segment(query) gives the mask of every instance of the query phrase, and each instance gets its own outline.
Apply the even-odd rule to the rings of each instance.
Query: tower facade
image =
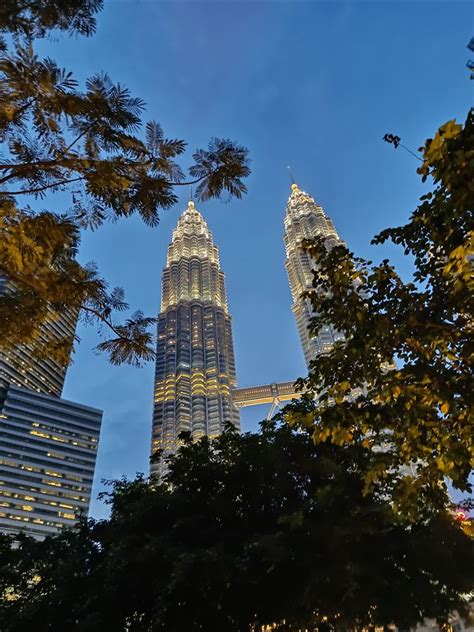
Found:
[[[158,462],[152,459],[151,474],[160,474],[163,470],[164,459],[175,452],[179,444],[179,434],[186,430],[196,439],[205,435],[215,437],[221,433],[226,423],[240,427],[239,413],[232,401],[231,391],[236,385],[236,375],[231,320],[228,308],[224,274],[220,266],[218,247],[214,245],[212,235],[203,217],[191,200],[173,232],[172,239],[168,249],[166,265],[163,271],[161,303],[157,329],[157,348],[151,454],[162,451],[162,457]]]
[[[74,525],[80,517],[88,514],[103,411],[61,398],[67,367],[48,357],[39,358],[30,345],[24,344],[0,351],[0,532],[13,535],[22,532],[40,539]],[[48,320],[41,329],[40,342],[50,345],[65,339],[72,346],[78,314],[66,312],[58,318]],[[0,277],[0,299],[15,289],[4,277]]]
[[[7,388],[0,388],[0,532],[14,534],[21,531],[39,538],[56,533],[63,528],[73,526],[81,515],[87,516],[90,500],[102,418],[102,411],[73,402],[10,384]]]
[[[339,237],[331,220],[311,196],[300,189],[295,183],[291,185],[291,194],[288,200],[284,223],[284,239],[286,255],[285,267],[287,271],[292,297],[292,310],[295,318],[307,366],[319,354],[327,352],[336,341],[342,339],[342,335],[329,324],[321,328],[317,335],[310,337],[308,328],[313,312],[310,300],[301,295],[312,287],[314,265],[309,255],[302,249],[301,242],[305,239],[310,239],[320,236],[326,237],[326,244],[330,247],[343,242]]]
[[[0,348],[0,387],[5,388],[11,384],[41,393],[60,397],[62,392],[66,375],[67,367],[50,358],[35,355],[33,347],[23,343],[7,350]],[[47,321],[41,328],[40,341],[47,343],[55,343],[65,340],[72,348],[77,321],[77,312],[65,312],[58,318]],[[14,292],[14,286],[7,281],[4,276],[0,276],[0,298],[3,296],[7,297],[10,292]]]

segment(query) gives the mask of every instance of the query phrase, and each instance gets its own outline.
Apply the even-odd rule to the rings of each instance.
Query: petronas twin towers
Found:
[[[186,430],[196,439],[205,435],[212,437],[219,435],[228,423],[240,428],[239,412],[236,404],[243,405],[242,390],[252,392],[257,389],[239,389],[240,397],[233,397],[237,385],[231,319],[228,309],[224,274],[220,267],[219,252],[204,218],[190,201],[174,229],[163,272],[161,306],[158,318],[156,363],[151,453],[160,452],[162,458],[152,459],[151,474],[162,474],[167,455],[174,453],[179,445],[179,434]],[[329,325],[321,330],[316,337],[309,337],[308,326],[311,315],[311,303],[301,294],[312,286],[311,260],[301,247],[302,240],[321,235],[326,236],[328,245],[332,246],[340,240],[331,221],[314,199],[293,184],[286,210],[284,239],[286,254],[286,265],[293,301],[292,307],[307,364],[320,353],[325,353],[338,338],[338,333]],[[273,391],[279,387],[275,384],[268,387]]]
[[[204,435],[214,437],[221,433],[227,422],[239,427],[239,414],[232,401],[231,389],[236,386],[236,376],[231,321],[228,309],[224,274],[220,268],[219,253],[206,222],[190,200],[173,233],[162,278],[162,294],[158,325],[152,441],[152,454],[161,449],[164,457],[175,452],[181,432],[188,431],[196,439]],[[164,458],[157,462],[152,462],[151,473],[160,473]]]
[[[308,327],[312,313],[311,300],[302,296],[304,292],[312,287],[313,273],[314,266],[309,255],[301,248],[301,242],[305,239],[309,239],[319,236],[324,236],[327,247],[332,247],[338,243],[342,243],[331,220],[313,198],[299,188],[296,184],[292,184],[292,191],[288,201],[284,223],[285,228],[284,239],[286,255],[285,267],[287,271],[293,301],[292,306],[307,366],[317,355],[329,351],[331,347],[342,336],[329,325],[322,328],[317,335],[310,337]]]

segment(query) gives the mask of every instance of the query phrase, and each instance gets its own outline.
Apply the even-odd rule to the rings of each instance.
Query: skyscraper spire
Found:
[[[194,439],[206,435],[213,437],[221,433],[226,423],[231,423],[239,429],[239,414],[231,399],[231,390],[236,384],[236,378],[231,321],[228,309],[224,274],[220,268],[219,253],[206,222],[190,199],[173,232],[162,277],[162,294],[158,325],[152,440],[151,453],[162,450],[163,456],[159,463],[152,462],[151,474],[161,474],[164,470],[164,458],[175,452],[179,444],[179,433],[189,431]]]
[[[342,243],[331,220],[311,196],[299,188],[297,184],[293,181],[291,185],[291,192],[287,205],[284,223],[285,229],[284,238],[286,254],[285,264],[287,271],[293,301],[292,306],[307,366],[319,354],[329,351],[334,342],[343,337],[329,324],[321,329],[316,336],[310,338],[308,328],[313,312],[310,300],[303,296],[304,292],[312,288],[313,272],[314,265],[309,255],[302,249],[301,242],[305,239],[311,239],[320,235],[326,237],[326,244],[331,247],[338,243]]]
[[[290,179],[292,184],[295,184],[295,182],[291,169],[290,165],[288,165],[287,168],[289,173]]]

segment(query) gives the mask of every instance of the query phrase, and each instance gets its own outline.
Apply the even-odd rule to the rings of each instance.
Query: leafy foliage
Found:
[[[240,435],[229,430],[216,440],[203,439],[194,444],[186,436],[178,455],[170,460],[166,481],[149,483],[140,477],[133,481],[116,481],[107,497],[112,509],[110,520],[82,525],[77,534],[69,533],[34,544],[24,539],[14,552],[5,545],[1,552],[0,589],[16,596],[16,601],[0,602],[0,627],[7,632],[19,632],[33,627],[38,630],[129,630],[134,632],[200,630],[251,631],[273,623],[281,630],[316,629],[359,630],[370,624],[396,623],[407,628],[427,615],[443,620],[453,608],[462,608],[474,580],[474,541],[461,530],[440,497],[440,509],[427,503],[419,520],[409,525],[398,518],[377,485],[369,494],[364,494],[364,477],[377,455],[359,443],[340,448],[325,441],[314,448],[310,436],[274,422],[264,422],[261,433]]]
[[[80,525],[73,531],[65,532],[55,537],[50,537],[42,542],[20,535],[13,548],[9,537],[3,535],[0,539],[0,556],[2,560],[2,570],[0,574],[0,626],[2,630],[13,630],[25,632],[36,627],[40,630],[93,630],[93,620],[86,615],[81,623],[74,619],[76,613],[70,610],[71,603],[81,594],[83,586],[89,581],[90,574],[97,565],[100,558],[100,550],[97,542],[93,539],[90,527],[85,523]],[[56,612],[50,610],[54,599]],[[59,621],[63,622],[61,628]]]
[[[0,312],[6,317],[0,331],[0,345],[5,348],[19,344],[35,344],[41,354],[41,324],[69,309],[112,330],[114,337],[99,344],[97,350],[106,352],[113,363],[129,362],[136,365],[153,357],[152,335],[147,331],[153,320],[137,312],[121,324],[112,319],[112,314],[127,307],[124,299],[117,305],[105,282],[92,266],[81,266],[72,259],[78,248],[81,229],[96,229],[104,222],[138,214],[148,226],[158,225],[160,209],[168,209],[178,201],[174,188],[188,184],[176,159],[185,152],[186,141],[166,138],[158,122],[146,122],[143,138],[140,134],[144,102],[104,74],[94,75],[86,81],[85,89],[81,90],[72,75],[50,58],[40,59],[33,49],[32,38],[45,36],[53,28],[90,35],[95,27],[95,13],[103,6],[99,0],[69,0],[65,2],[26,0],[3,5],[0,15],[0,30],[15,35],[11,48],[0,54],[0,139],[3,149],[0,159],[0,209],[2,238],[0,242],[0,274],[11,281],[9,295],[0,297]],[[228,140],[213,139],[207,150],[198,150],[194,155],[195,162],[189,170],[201,200],[228,194],[239,198],[247,191],[243,180],[249,173],[247,150]],[[60,212],[33,212],[27,204],[32,197],[42,199],[60,191],[70,194],[70,204]],[[63,340],[63,346],[56,342],[57,356],[69,356],[70,341]],[[51,352],[43,346],[45,356]]]
[[[143,361],[153,358],[152,337],[148,329],[153,320],[138,312],[125,321],[124,325],[117,324],[113,315],[128,308],[123,291],[119,288],[109,291],[106,282],[99,277],[94,266],[81,266],[74,258],[79,238],[78,225],[70,219],[45,212],[38,214],[18,210],[13,203],[6,203],[0,209],[1,227],[0,268],[3,274],[4,282],[0,298],[0,345],[5,352],[13,349],[20,343],[29,345],[29,352],[40,357],[47,356],[64,365],[68,363],[72,342],[68,338],[49,339],[41,335],[45,323],[59,319],[66,313],[74,319],[81,310],[85,322],[94,323],[114,333],[116,338],[99,343],[98,349],[109,353],[111,363],[118,364],[124,362],[137,366]]]
[[[0,9],[0,32],[10,33],[15,36],[30,39],[44,37],[52,30],[56,29],[73,34],[77,33],[88,36],[94,33],[96,25],[95,14],[102,9],[103,0],[51,0],[3,0]]]
[[[310,329],[316,333],[323,324],[331,323],[346,337],[326,355],[321,355],[312,362],[309,377],[300,384],[311,393],[322,393],[314,407],[304,401],[288,407],[286,416],[289,422],[311,430],[315,444],[329,440],[338,445],[347,445],[362,440],[380,453],[377,463],[367,474],[368,488],[375,479],[398,477],[394,498],[404,512],[416,511],[417,501],[423,489],[444,486],[446,477],[459,490],[472,491],[469,477],[474,460],[473,361],[472,329],[474,300],[472,267],[473,247],[474,167],[474,116],[470,111],[464,127],[450,120],[421,148],[422,164],[418,171],[425,181],[429,176],[435,184],[433,191],[426,194],[406,225],[385,230],[374,238],[373,244],[381,244],[389,240],[403,247],[405,254],[413,257],[415,275],[406,283],[386,259],[377,265],[356,257],[343,246],[337,246],[328,252],[322,239],[304,244],[314,261],[314,291],[309,293],[315,313]],[[405,476],[398,476],[401,467]]]

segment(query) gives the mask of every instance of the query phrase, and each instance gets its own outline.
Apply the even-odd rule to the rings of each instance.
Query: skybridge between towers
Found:
[[[293,399],[298,399],[302,396],[302,392],[295,391],[295,385],[294,381],[289,381],[255,386],[238,388],[232,389],[232,398],[234,405],[238,408],[267,404],[271,404],[267,419],[271,419],[277,410],[283,402],[287,402]]]

